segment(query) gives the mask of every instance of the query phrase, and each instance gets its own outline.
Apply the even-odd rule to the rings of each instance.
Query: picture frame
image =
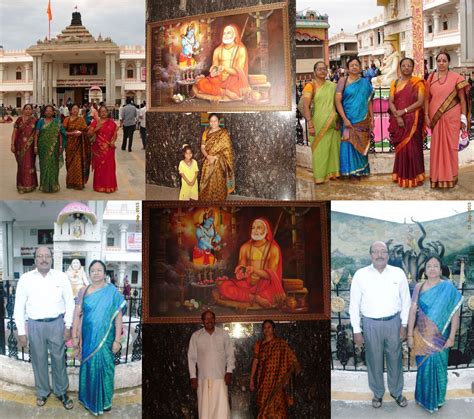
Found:
[[[329,212],[329,202],[303,202],[243,201],[209,202],[204,205],[198,202],[154,201],[143,201],[143,287],[144,291],[143,318],[144,323],[200,323],[202,310],[209,309],[214,310],[218,322],[259,322],[268,318],[278,321],[309,320],[326,320],[330,319]],[[266,239],[257,235],[259,226]],[[212,244],[212,249],[206,248],[206,244]]]
[[[147,102],[149,111],[174,112],[228,112],[251,111],[290,111],[292,107],[291,55],[289,37],[288,3],[284,2],[255,6],[147,23]]]

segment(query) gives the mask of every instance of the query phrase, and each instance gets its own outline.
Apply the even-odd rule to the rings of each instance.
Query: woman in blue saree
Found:
[[[367,79],[361,77],[361,64],[358,58],[352,58],[347,62],[348,76],[340,79],[337,85],[335,101],[337,110],[343,121],[341,132],[340,159],[340,176],[352,176],[358,179],[362,176],[366,176],[370,174],[368,155],[367,155],[370,143],[370,133],[373,127],[373,111],[371,99],[373,90],[372,86]]]
[[[82,288],[78,295],[73,326],[73,341],[76,352],[81,359],[79,382],[79,401],[91,412],[95,415],[99,415],[111,409],[114,389],[114,354],[122,348],[120,342],[122,327],[122,315],[125,311],[126,303],[123,297],[114,286],[105,282],[106,267],[102,261],[95,260],[90,264],[89,271],[91,285]]]
[[[454,345],[454,341],[459,322],[459,313],[463,298],[461,294],[449,280],[441,278],[441,259],[436,255],[430,257],[425,264],[425,273],[428,279],[422,284],[418,283],[413,293],[408,323],[408,344],[417,363],[417,373],[415,395],[415,399],[423,408],[431,413],[438,410],[445,402],[447,383],[447,373],[449,349]]]

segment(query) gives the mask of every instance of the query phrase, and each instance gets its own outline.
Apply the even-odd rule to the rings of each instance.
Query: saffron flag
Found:
[[[50,0],[48,0],[48,6],[47,10],[48,20],[51,21],[52,19],[52,14]]]

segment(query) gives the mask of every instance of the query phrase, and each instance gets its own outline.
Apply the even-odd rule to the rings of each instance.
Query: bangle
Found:
[[[405,113],[409,113],[408,112],[407,108],[403,109],[405,110]]]

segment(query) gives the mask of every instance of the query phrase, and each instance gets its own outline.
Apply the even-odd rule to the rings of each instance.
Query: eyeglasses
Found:
[[[378,251],[371,251],[371,254],[383,255],[387,255],[388,253],[388,251],[384,250],[379,250],[381,251],[376,250]]]
[[[36,258],[39,259],[44,259],[48,260],[52,259],[52,256],[48,254],[44,254],[46,255],[36,255]]]

